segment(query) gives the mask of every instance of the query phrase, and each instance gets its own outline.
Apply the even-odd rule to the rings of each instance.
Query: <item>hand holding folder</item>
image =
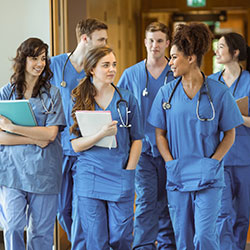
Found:
[[[109,111],[76,111],[76,117],[79,128],[82,135],[83,136],[90,136],[95,134],[100,131],[104,125],[110,124],[112,121],[111,112]],[[107,136],[98,141],[95,145],[97,146],[111,148],[116,148],[117,146],[116,137],[114,136]]]
[[[247,116],[248,116],[248,109],[249,111],[248,104],[248,96],[247,96],[240,98],[236,100],[236,102],[239,108],[242,115]]]
[[[37,126],[37,123],[31,106],[28,100],[0,100],[0,115],[1,115],[9,119],[13,123],[17,125],[26,126]]]

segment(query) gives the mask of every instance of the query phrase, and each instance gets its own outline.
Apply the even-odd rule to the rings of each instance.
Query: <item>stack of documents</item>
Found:
[[[82,135],[83,136],[90,136],[95,134],[100,131],[100,130],[103,126],[111,123],[112,121],[111,111],[76,111],[76,117],[79,128]],[[117,147],[117,143],[116,138],[115,136],[106,136],[95,144],[97,146],[111,148],[115,148]]]

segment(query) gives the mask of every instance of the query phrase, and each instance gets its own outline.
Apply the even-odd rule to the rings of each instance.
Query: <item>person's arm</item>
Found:
[[[212,156],[211,158],[214,159],[221,161],[222,159],[229,150],[233,144],[235,139],[235,128],[229,130],[224,132],[224,136],[222,140],[219,144],[215,152]]]
[[[142,141],[140,140],[134,140],[132,143],[130,150],[129,158],[126,168],[128,170],[133,170],[135,169],[139,159],[141,153],[142,145]]]
[[[29,127],[25,126],[21,126],[13,124],[10,120],[5,117],[0,115],[0,128],[5,131],[16,134],[31,138],[31,139],[40,140],[49,140],[50,142],[54,141],[57,135],[58,131],[58,126],[50,126],[46,127],[40,126]]]
[[[49,143],[49,141],[47,140],[35,140],[31,138],[23,136],[16,135],[4,132],[5,131],[0,130],[0,145],[17,145],[32,144],[36,145],[42,148],[46,147]]]
[[[99,141],[103,138],[107,136],[109,136],[116,135],[117,131],[117,121],[112,121],[110,124],[103,126],[103,128],[97,133],[91,136],[80,137],[75,139],[71,140],[72,147],[75,152],[80,152],[88,149],[92,147]]]
[[[166,162],[173,160],[172,154],[171,153],[169,149],[168,141],[166,137],[166,130],[164,130],[159,128],[155,128],[156,139],[156,143],[159,151],[161,155],[165,161]]]
[[[244,121],[243,125],[247,127],[250,127],[250,117],[248,116],[246,116],[242,115]]]

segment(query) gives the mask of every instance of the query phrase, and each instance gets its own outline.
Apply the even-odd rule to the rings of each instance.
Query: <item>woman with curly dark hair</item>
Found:
[[[176,79],[160,89],[153,104],[149,119],[150,123],[156,127],[156,140],[158,148],[166,163],[167,179],[166,185],[169,205],[169,209],[176,240],[177,250],[191,249],[220,250],[218,236],[216,229],[216,222],[219,212],[224,183],[223,158],[234,142],[235,134],[235,127],[243,123],[239,110],[232,96],[226,87],[213,80],[206,78],[200,68],[203,56],[209,49],[211,41],[211,34],[207,26],[201,23],[182,24],[178,26],[174,36],[170,53],[171,57],[170,66]],[[225,135],[220,141],[220,133]]]
[[[51,250],[53,243],[53,230],[57,209],[57,195],[60,190],[61,178],[61,158],[62,152],[59,132],[64,128],[65,124],[60,95],[57,88],[50,85],[49,81],[52,75],[49,67],[48,50],[48,45],[37,38],[29,38],[22,43],[17,50],[16,56],[14,59],[13,69],[14,73],[11,77],[11,82],[0,89],[0,100],[8,100],[27,99],[32,107],[37,124],[37,126],[28,127],[15,124],[4,116],[0,116],[0,203],[2,211],[0,218],[4,231],[5,248],[9,250],[25,250],[25,242],[23,238],[24,228],[27,227],[27,249],[42,249]]]

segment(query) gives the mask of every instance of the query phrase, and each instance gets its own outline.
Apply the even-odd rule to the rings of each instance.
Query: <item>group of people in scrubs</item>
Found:
[[[79,21],[76,27],[77,47],[70,53],[48,58],[48,46],[37,38],[29,38],[21,44],[14,59],[13,74],[8,84],[0,89],[0,100],[28,99],[33,109],[38,125],[34,127],[19,126],[0,115],[0,224],[4,230],[5,250],[40,249],[51,250],[53,245],[53,228],[56,216],[71,242],[71,249],[80,250],[116,250],[191,249],[217,250],[245,248],[249,220],[250,202],[250,185],[247,177],[250,171],[248,138],[249,134],[250,118],[240,113],[236,100],[247,95],[250,99],[250,73],[242,68],[240,62],[250,57],[249,49],[242,36],[236,33],[225,34],[220,38],[216,52],[216,61],[224,66],[224,70],[208,77],[201,71],[202,60],[205,53],[210,49],[212,34],[208,27],[201,23],[181,24],[177,26],[170,45],[171,35],[166,25],[158,22],[149,23],[145,31],[145,44],[147,55],[145,59],[124,71],[116,87],[114,83],[117,65],[115,53],[107,44],[107,25],[93,18]],[[79,110],[100,112],[109,111],[113,121],[102,127],[97,133],[90,136],[82,136],[75,114]],[[106,136],[115,136],[117,141],[116,148],[99,147],[95,144]],[[23,231],[27,226],[27,242],[23,238]],[[166,49],[170,46],[170,58],[165,57]]]

